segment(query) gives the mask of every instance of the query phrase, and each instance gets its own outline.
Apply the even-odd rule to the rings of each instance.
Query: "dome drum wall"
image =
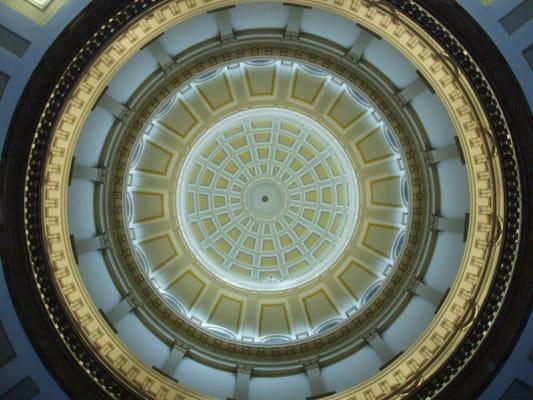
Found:
[[[393,291],[393,290],[389,288],[382,291],[380,295],[375,298],[376,303],[370,303],[364,307],[365,312],[365,316],[363,320],[359,319],[355,319],[356,323],[360,324],[365,321],[361,328],[364,329],[365,325],[367,327],[374,325],[375,327],[376,322],[372,322],[369,318],[370,312],[374,313],[376,311],[369,311],[372,310],[376,310],[380,309],[382,310],[386,310],[386,316],[380,323],[380,327],[384,327],[388,324],[387,319],[390,321],[393,317],[395,313],[393,308],[389,307],[382,307],[384,300],[389,304],[393,304],[399,309],[401,309],[402,305],[409,297],[409,293],[404,290],[397,290]],[[412,276],[415,274],[421,274],[425,264],[423,260],[426,256],[418,250],[416,250],[417,257],[422,257],[422,261],[417,261],[415,265],[418,265],[416,269],[411,268],[409,271],[404,268],[399,273],[404,275],[403,280],[399,282],[395,277],[392,281],[396,285],[400,284],[404,286],[405,289],[410,281],[405,274],[406,271]],[[154,140],[158,140],[157,138],[162,134],[156,132],[153,127],[153,123],[143,122],[133,122],[135,127],[132,132],[132,133],[136,138],[137,132],[142,132],[147,128],[143,128],[143,126],[148,126],[148,130],[146,130],[147,134],[143,137],[150,138],[147,140],[151,143],[154,143]],[[359,337],[359,341],[355,341],[354,342],[352,338],[350,343],[351,343],[349,348],[346,348],[346,344],[344,349],[340,354],[338,349],[336,353],[331,353],[330,357],[332,361],[339,358],[343,354],[348,354],[353,351],[354,347],[358,347],[362,345],[361,338],[362,338],[361,334],[357,331],[353,329],[353,323],[350,333],[350,337],[353,338]],[[201,72],[202,78],[198,80],[200,81],[200,85],[210,81],[207,77],[211,77],[212,80],[217,79],[213,77],[218,76],[220,80],[222,80],[220,77],[226,73],[220,72],[220,67],[212,66],[211,72],[205,72],[205,70]],[[122,151],[124,151],[123,149],[131,148],[132,154],[134,154],[134,158],[136,163],[142,158],[139,151],[135,151],[132,149],[139,145],[133,145],[133,141],[128,140],[129,144],[127,146],[123,144],[117,143],[119,142],[114,142],[116,147]],[[273,311],[272,307],[268,304],[265,305],[270,307],[266,309],[264,309],[261,307],[257,306],[257,310],[265,310],[270,312],[274,311],[283,317],[283,314],[288,312],[283,310],[283,305],[280,306],[279,302],[276,303]],[[163,98],[160,97],[157,104],[163,104],[166,113],[171,113],[169,106],[167,104],[173,103],[174,104],[181,104],[174,99],[169,103]],[[146,113],[147,107],[146,105],[135,105],[134,108],[141,110],[143,110],[141,114],[141,121],[150,121],[147,118],[148,114]],[[269,52],[273,47],[270,45],[265,44],[263,48],[258,48],[257,45],[255,49],[256,57],[265,57],[266,54],[262,56],[258,55],[263,51]],[[413,165],[410,167],[410,175],[417,175],[423,170],[421,166],[417,167],[414,166],[415,164],[404,163],[404,165]],[[421,221],[419,226],[418,226],[416,231],[412,231],[416,233],[411,233],[411,235],[415,235],[423,230],[422,226],[427,226],[429,222],[428,222],[427,218],[428,218],[427,213],[422,213],[427,216],[425,222]],[[110,195],[113,199],[117,199],[118,193],[122,193],[123,188],[121,183],[119,183],[124,181],[124,179],[119,177],[118,179],[119,185],[116,190],[119,191],[114,194]],[[171,342],[174,334],[174,328],[164,328],[169,332],[163,336],[166,336],[166,341]],[[372,130],[372,124],[376,124],[373,114],[369,114],[370,119],[365,122],[367,125],[370,124],[367,129],[367,132]],[[397,176],[399,172],[402,173],[397,166],[398,164],[394,162],[391,162],[390,165],[395,168],[392,171],[393,176]],[[187,81],[183,81],[180,77],[176,80],[182,83],[186,87],[190,87],[190,83],[186,82],[194,82],[196,78],[191,78]],[[426,248],[426,252],[428,251],[427,246],[422,244],[419,239],[414,240],[410,240],[417,246],[422,249]],[[395,202],[399,202],[394,204],[395,207],[399,207],[400,211],[404,207],[401,202],[399,193],[398,193]],[[154,89],[154,93],[167,93],[167,96],[171,96],[172,90],[168,89],[161,91],[161,89]],[[244,334],[243,337],[249,338],[253,338],[255,336],[259,333],[259,336],[265,336],[260,334],[261,329],[258,330],[260,331],[255,333],[251,331],[249,335]],[[231,61],[225,60],[223,65],[229,62],[233,67],[233,71],[236,71],[235,66],[239,65],[235,62],[240,59],[238,57],[235,61]],[[403,131],[410,128],[404,128],[399,125],[396,118],[394,120],[394,125],[395,129],[401,129],[403,133]],[[173,172],[175,167],[172,167],[167,168],[169,176],[177,176],[178,174],[177,172]],[[154,109],[153,113],[159,117],[162,115],[159,112],[155,111],[153,103],[152,104],[150,100],[146,103],[151,104],[148,108]],[[153,316],[147,315],[143,317],[151,321],[147,323],[153,326],[154,323],[157,324],[153,319]],[[126,170],[131,167],[123,166],[118,167],[113,167],[112,170],[121,171]],[[402,136],[401,143],[402,141],[404,147],[409,142],[407,134],[406,136]],[[289,62],[287,64],[284,68],[289,68],[292,72],[293,67],[289,65],[300,65],[298,64],[294,64],[294,61]],[[191,68],[195,69],[194,64],[192,64],[192,67],[190,65],[186,65],[182,68],[186,71],[189,71]],[[403,223],[401,219],[397,219],[393,224],[399,224],[397,228],[401,228]],[[121,126],[124,131],[128,131],[132,128],[127,128],[128,124],[121,124]],[[261,106],[265,101],[268,105],[269,100],[263,100],[259,99],[258,106]],[[396,292],[396,296],[399,295],[404,300],[399,301],[396,299],[398,298],[390,295]],[[379,173],[381,178],[383,178],[386,170],[382,168]],[[331,102],[333,102],[339,96],[330,94]],[[150,235],[155,236],[164,235],[163,231],[156,235],[152,229]],[[326,337],[325,332],[317,327],[316,330],[322,334],[322,337]],[[290,343],[278,343],[276,347],[282,346],[286,347]],[[304,339],[299,339],[300,343],[303,340],[314,340],[315,346],[317,342],[315,338],[311,339],[311,338],[307,339],[303,338]],[[320,68],[314,68],[315,73],[322,70],[321,75],[326,73]],[[134,275],[139,273],[134,272],[138,267],[134,266],[136,264],[132,264],[133,268],[132,272]],[[369,95],[373,97],[371,98],[377,99],[377,93],[373,92]],[[217,349],[211,349],[210,352],[220,352],[223,348]],[[332,85],[332,88],[339,88],[337,90],[341,90],[343,86]],[[253,66],[249,66],[243,67],[247,70],[250,68],[258,68],[254,64]],[[145,303],[145,307],[139,310],[140,313],[144,313],[147,305]],[[213,63],[213,59],[209,55],[205,55],[205,59],[210,59]],[[328,123],[333,127],[331,129],[338,129],[340,128],[335,128],[330,124],[335,124],[334,120],[330,120],[332,121]],[[374,178],[371,178],[371,174],[366,178],[370,182],[372,182]],[[431,237],[431,235],[424,235],[425,240],[429,240]],[[410,203],[409,207],[415,207],[416,201]],[[205,346],[205,343],[202,344],[198,343],[193,347],[201,346],[199,347]],[[309,357],[309,353],[303,353],[301,357]],[[139,242],[143,242],[142,236],[136,238]],[[245,60],[247,55],[247,50],[243,49]],[[189,150],[185,150],[180,154],[189,154]],[[158,332],[162,332],[160,328],[151,328]],[[246,346],[254,345],[250,341],[246,342]],[[141,234],[139,229],[135,229],[136,235]],[[385,147],[390,149],[389,145],[385,143],[385,139],[383,139]],[[223,116],[231,112],[226,110],[222,114]],[[388,277],[387,281],[391,281],[390,277],[397,276],[393,274]],[[197,65],[202,65],[202,59],[200,58]],[[394,235],[390,241],[390,245],[392,247]],[[362,82],[364,81],[360,81],[365,88],[368,84]],[[405,264],[406,266],[408,261],[404,260],[400,262]],[[194,274],[195,279],[199,276],[196,271]],[[169,205],[175,202],[172,200],[168,200]],[[178,248],[177,252],[180,252],[181,246],[175,246]],[[381,107],[385,107],[383,102],[380,100]],[[234,353],[229,357],[233,358],[237,355]],[[420,158],[417,163],[421,163],[424,161]],[[390,112],[386,111],[390,118],[392,118]],[[416,186],[410,185],[412,190],[414,190]],[[188,278],[192,276],[189,272],[186,276]],[[283,354],[281,354],[281,358],[278,360],[284,360]],[[143,95],[143,98],[150,98],[150,96]],[[342,332],[337,330],[343,326],[339,325],[336,332]],[[207,125],[209,125],[209,121],[212,121],[208,117],[207,121],[208,121]],[[222,282],[218,282],[218,285],[224,284],[223,280]],[[111,187],[111,185],[105,185],[102,187]],[[411,212],[410,211],[409,215],[417,215]],[[169,77],[175,76],[176,75],[168,74]],[[234,87],[234,83],[230,83],[230,86]],[[126,159],[121,156],[119,159],[120,160]],[[168,311],[164,311],[163,314],[168,314]],[[401,250],[401,246],[396,253],[399,254],[399,250]],[[160,308],[161,306],[162,302],[158,302]],[[232,82],[230,78],[228,78],[228,82]],[[187,110],[191,108],[191,106],[187,106]],[[390,204],[386,204],[387,207],[390,208]],[[171,211],[168,215],[174,215]],[[120,219],[118,219],[116,223],[120,223]],[[178,227],[176,227],[176,231],[180,231]],[[226,334],[224,340],[228,340]],[[235,344],[231,344],[232,348],[234,348]],[[269,352],[273,351],[267,348],[267,351]],[[420,191],[422,189],[416,188],[417,191]],[[417,159],[415,158],[410,162],[413,162]],[[313,57],[317,57],[310,53],[309,53]],[[189,89],[187,93],[192,93]],[[383,267],[388,267],[385,263]],[[211,314],[207,310],[207,315]],[[261,371],[258,368],[256,371],[257,372]],[[377,132],[381,135],[382,131]],[[363,293],[359,294],[362,298]],[[168,146],[167,151],[171,149]],[[261,361],[255,360],[256,363]],[[279,371],[281,374],[283,370],[280,370]],[[151,87],[155,87],[154,85],[150,85]],[[164,253],[168,255],[168,251]],[[326,358],[324,358],[324,362],[326,362]],[[134,172],[134,175],[139,173]],[[192,352],[195,352],[194,347]],[[366,91],[371,90],[367,88]],[[365,186],[369,184],[366,182]],[[284,331],[288,334],[290,332]],[[388,225],[391,226],[389,221]],[[230,55],[226,55],[227,58]],[[316,60],[320,61],[320,58]],[[292,104],[291,107],[295,107]],[[359,106],[360,109],[363,106]],[[174,190],[170,191],[174,193]],[[118,215],[120,217],[120,214],[114,214]],[[214,279],[217,279],[215,275]],[[224,298],[225,301],[228,298]],[[273,361],[269,361],[270,364]],[[271,366],[268,368],[272,368],[272,364]],[[388,248],[386,251],[389,252]],[[273,65],[271,62],[271,67]],[[175,78],[170,78],[171,80]],[[367,190],[365,187],[365,192]],[[427,205],[423,207],[428,207]],[[375,213],[374,213],[376,215],[380,215]],[[123,243],[125,241],[120,241]],[[179,307],[182,309],[184,307]],[[355,314],[350,314],[353,316]],[[360,320],[361,322],[356,322]],[[287,361],[282,361],[285,363]],[[283,369],[287,371],[290,370]],[[379,182],[379,179],[376,181]],[[261,295],[264,296],[264,293]],[[220,341],[220,338],[217,340]],[[294,364],[294,361],[291,362]],[[365,132],[364,130],[361,132]],[[426,201],[428,200],[430,199],[426,199]],[[372,218],[376,218],[375,216]],[[412,222],[408,222],[409,224]],[[328,300],[326,297],[326,301]],[[216,302],[214,305],[216,306]],[[332,314],[333,316],[336,314]],[[309,334],[305,335],[308,336]],[[248,340],[250,339],[243,339]],[[272,55],[269,56],[272,57]],[[309,111],[306,112],[309,113]],[[326,123],[326,121],[323,122]],[[385,138],[385,136],[382,137]],[[401,214],[398,215],[401,216]],[[411,230],[408,231],[411,232]],[[154,292],[157,293],[157,291]],[[231,331],[231,325],[230,328]],[[342,336],[339,337],[342,338]],[[247,64],[242,64],[245,65]],[[134,104],[136,103],[131,103]],[[131,177],[130,180],[131,182]],[[382,218],[384,217],[379,217]],[[202,281],[205,282],[207,281]],[[153,290],[155,289],[150,289]],[[291,321],[294,322],[296,321]],[[230,336],[231,338],[231,333]],[[228,356],[223,356],[226,357]],[[288,367],[283,367],[286,368]],[[300,368],[302,367],[297,367]]]
[[[159,394],[166,396],[177,394],[192,398],[198,398],[197,395],[155,373],[138,361],[121,343],[114,340],[114,335],[106,326],[90,301],[86,303],[87,295],[84,291],[83,286],[79,286],[79,279],[73,280],[69,277],[77,277],[76,269],[69,269],[64,257],[68,257],[69,263],[73,264],[72,248],[62,247],[68,240],[41,242],[39,238],[39,221],[43,221],[49,239],[57,238],[56,234],[62,235],[62,231],[57,231],[53,225],[53,220],[63,218],[61,214],[57,214],[53,211],[54,203],[57,207],[59,202],[51,198],[54,182],[58,185],[65,184],[65,179],[56,180],[57,176],[62,169],[61,165],[69,165],[65,162],[57,162],[61,158],[69,159],[72,154],[72,146],[67,152],[58,148],[53,153],[52,159],[47,159],[53,163],[48,165],[46,189],[42,194],[48,196],[43,204],[46,209],[46,217],[41,217],[45,214],[40,214],[38,207],[40,203],[36,203],[28,197],[27,207],[28,225],[28,236],[33,245],[31,250],[32,260],[38,270],[45,259],[55,266],[49,270],[60,274],[52,277],[55,281],[57,295],[61,296],[61,304],[76,302],[77,306],[71,304],[73,312],[57,307],[49,308],[48,312],[56,314],[64,312],[69,313],[69,318],[77,319],[78,323],[84,327],[80,334],[84,335],[85,343],[93,342],[95,347],[91,346],[91,351],[98,355],[98,362],[105,366],[103,370],[115,368],[119,364],[123,366],[114,371],[120,376],[121,382],[127,382],[128,390],[144,396],[155,396]],[[479,181],[470,182],[475,189],[471,201],[473,214],[471,216],[468,245],[477,249],[475,258],[465,257],[461,270],[462,277],[467,276],[467,282],[456,281],[453,288],[436,317],[436,321],[432,323],[428,329],[433,329],[434,336],[427,342],[438,347],[447,344],[459,345],[461,338],[467,335],[470,327],[475,326],[480,312],[481,303],[476,303],[476,301],[482,302],[483,296],[486,294],[491,281],[490,277],[495,273],[495,258],[488,258],[486,264],[482,261],[487,249],[483,244],[487,240],[495,248],[491,250],[496,252],[496,247],[501,243],[502,237],[509,238],[503,235],[503,231],[511,225],[517,229],[516,215],[505,214],[505,226],[499,218],[504,218],[499,208],[495,211],[497,218],[492,220],[483,216],[488,210],[501,205],[502,199],[498,198],[495,202],[488,205],[484,203],[487,196],[491,199],[502,191],[498,187],[498,179],[500,179],[498,163],[502,161],[495,156],[487,157],[494,152],[487,151],[491,143],[499,146],[504,140],[509,140],[501,146],[509,145],[510,136],[501,133],[502,137],[497,138],[492,141],[484,136],[471,137],[469,142],[462,135],[467,135],[468,126],[456,124],[456,128],[465,150],[465,155],[470,179],[475,176]],[[419,364],[420,358],[411,358],[412,363],[404,364],[414,353],[419,346],[415,345],[382,372],[370,381],[364,383],[350,390],[353,394],[359,390],[369,390],[375,395],[379,394],[385,387],[378,382],[386,384],[386,396],[400,393],[404,395],[412,394],[420,384],[427,382],[431,374],[437,367],[445,362],[450,352],[440,353],[431,356],[434,362],[429,366],[424,367],[426,375],[413,375],[408,372],[408,376],[398,380],[399,374],[404,374],[412,367]],[[365,14],[360,10],[350,10],[341,4],[326,5],[349,16],[352,11],[359,21],[367,26],[375,23],[374,19],[376,14],[384,13],[388,15],[390,10],[396,11],[388,22],[398,23],[400,19],[404,22],[404,16],[396,9],[390,9],[386,6],[374,9],[374,14]],[[32,171],[33,166],[39,166],[40,161],[44,154],[44,141],[38,139],[32,153],[32,161],[28,179],[30,189],[39,179],[40,171]],[[467,80],[462,77],[462,71],[454,69],[448,62],[440,62],[437,72],[450,74],[450,70],[457,80],[452,82],[461,85],[457,90],[470,87]],[[455,313],[462,309],[458,319],[452,318],[455,322],[453,326],[457,326],[461,331],[453,332],[450,338],[443,339],[438,334],[443,332],[449,322],[442,319],[446,315],[449,319],[454,313],[450,308],[454,301]],[[112,380],[107,379],[105,383],[100,381],[104,389],[118,397],[121,390],[124,394],[126,389],[118,387]],[[65,110],[73,110],[72,105],[76,108],[88,101],[88,106],[95,101],[96,96],[92,99],[85,99],[76,103],[74,97],[69,98]],[[514,170],[513,165],[514,160],[512,147],[508,147],[503,160],[509,166],[508,171]],[[488,162],[495,171],[478,171],[475,175],[471,169],[480,167],[479,161]],[[493,182],[488,186],[495,191],[486,190],[478,191],[480,181],[484,179],[497,179]],[[387,36],[390,40],[394,40],[386,30],[386,24],[372,26],[380,35]],[[474,116],[485,116],[484,111],[476,102],[476,98],[472,97],[475,108]],[[44,250],[41,246],[50,246],[47,254],[53,258],[47,259],[39,258],[39,251]],[[52,146],[62,146],[61,141],[71,140],[71,136],[60,133],[60,141],[52,142]],[[49,103],[45,114],[46,118],[58,110],[53,108],[58,104]],[[513,254],[505,254],[505,267],[512,271],[512,265],[506,262],[512,262]],[[454,114],[454,122],[462,119],[457,115],[466,115],[473,116],[464,107],[459,114]],[[470,298],[465,303],[464,298],[472,293],[472,285],[478,288],[474,293],[477,297],[476,299]],[[481,269],[486,275],[486,279],[477,280],[475,272]],[[440,84],[444,85],[449,82],[444,78],[438,82],[432,80],[432,84],[438,89]],[[427,74],[425,78],[432,79],[427,66],[419,65],[420,69]],[[41,125],[38,134],[50,134],[46,132],[50,125]],[[480,227],[489,234],[489,239],[482,239],[479,235],[487,237],[477,231]],[[438,384],[431,389],[424,389],[429,394],[434,393],[439,390]],[[410,8],[415,6],[399,5],[410,13],[414,11]],[[47,295],[42,299],[48,303],[56,301]],[[511,178],[505,182],[516,189],[517,187]],[[365,10],[369,5],[364,2],[356,3]],[[445,91],[441,92],[437,91],[444,100],[449,93]],[[472,239],[475,231],[479,238],[475,245]],[[99,365],[90,364],[90,368],[95,375],[94,368],[99,369]],[[99,83],[99,90],[93,90],[96,94],[103,89],[104,83]],[[133,371],[137,371],[129,379],[127,371]],[[477,267],[466,265],[471,261],[475,261]],[[454,372],[448,374],[445,380],[452,379]],[[505,124],[498,127],[498,132],[505,129]],[[139,48],[142,44],[136,43],[131,48]],[[501,293],[495,304],[501,304]],[[57,125],[66,130],[68,124]],[[46,279],[40,278],[41,285],[46,283]],[[173,13],[172,8],[167,8],[165,12]],[[422,37],[424,32],[415,30]],[[152,31],[151,36],[157,35],[157,31]],[[438,320],[443,324],[437,329]],[[345,392],[338,396],[345,396],[350,392]],[[424,355],[430,350],[426,346]],[[483,282],[476,286],[473,282]],[[404,48],[405,53],[409,52],[408,48]],[[113,63],[113,60],[108,59],[105,61]],[[425,14],[420,9],[417,13]],[[164,13],[155,15],[163,16],[167,14]],[[148,35],[144,43],[149,41]],[[450,113],[456,112],[449,108]],[[413,46],[420,45],[419,41]],[[426,37],[429,43],[434,44]],[[473,90],[470,95],[474,97]],[[61,319],[56,317],[56,322]],[[122,42],[122,46],[128,42]],[[504,235],[508,235],[507,229]],[[473,149],[478,152],[477,156]],[[180,9],[181,13],[186,11]],[[468,247],[467,252],[472,249]],[[489,140],[488,145],[485,140]],[[63,173],[63,177],[68,176]],[[512,201],[508,204],[512,205]]]
[[[222,298],[221,297],[221,299],[222,299]]]

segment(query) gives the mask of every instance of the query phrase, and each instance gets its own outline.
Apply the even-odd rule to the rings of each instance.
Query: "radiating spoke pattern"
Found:
[[[342,147],[326,129],[310,118],[289,110],[273,108],[261,108],[237,113],[221,121],[209,129],[193,147],[180,172],[177,201],[180,227],[189,247],[203,265],[232,283],[254,289],[276,289],[298,285],[326,269],[335,261],[345,248],[354,231],[357,205],[357,185],[352,163]]]

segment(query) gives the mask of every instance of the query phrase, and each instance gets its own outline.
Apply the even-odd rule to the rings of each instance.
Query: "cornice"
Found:
[[[495,166],[494,170],[470,172],[470,176],[482,177],[503,174],[484,191],[474,182],[474,195],[498,196],[498,200],[488,206],[478,204],[483,221],[473,218],[473,229],[482,229],[484,239],[468,243],[479,251],[496,251],[499,245],[502,254],[494,254],[486,265],[475,256],[466,260],[476,262],[468,272],[462,267],[463,278],[474,279],[473,270],[486,269],[483,278],[487,282],[475,293],[480,296],[475,300],[469,298],[457,303],[451,329],[460,329],[455,340],[434,340],[432,346],[450,345],[449,350],[437,354],[438,361],[429,367],[413,358],[406,364],[411,351],[407,352],[381,373],[379,377],[365,383],[365,397],[379,395],[404,397],[416,395],[424,398],[434,396],[453,379],[479,348],[505,301],[518,256],[520,261],[517,272],[524,273],[526,254],[531,253],[531,246],[518,252],[520,240],[527,240],[529,227],[524,228],[524,193],[529,184],[519,168],[514,141],[522,143],[520,128],[528,132],[528,111],[512,123],[513,138],[508,130],[504,114],[512,121],[509,105],[498,102],[487,81],[465,48],[460,45],[439,22],[430,16],[417,4],[401,0],[353,2],[360,7],[374,6],[377,11],[369,12],[370,16],[385,11],[389,22],[407,16],[418,22],[418,33],[426,37],[427,31],[448,53],[438,53],[434,74],[445,71],[451,80],[441,78],[449,84],[458,80],[474,103],[475,115],[483,118],[492,134],[491,139],[484,133],[471,138],[462,137],[462,144],[477,151],[469,161],[469,169],[480,165]],[[13,120],[11,138],[4,154],[4,203],[14,207],[8,211],[2,210],[4,223],[13,222],[13,228],[5,226],[12,235],[3,234],[14,249],[11,255],[4,249],[8,271],[18,261],[28,266],[28,252],[32,258],[25,277],[35,276],[33,292],[40,295],[42,301],[35,301],[48,315],[71,355],[102,389],[113,397],[144,396],[168,396],[174,390],[192,398],[200,398],[179,388],[158,375],[141,380],[133,367],[129,370],[132,381],[122,372],[120,378],[109,370],[111,363],[96,351],[111,350],[105,347],[97,349],[88,345],[95,337],[74,330],[76,316],[65,308],[67,298],[58,299],[59,289],[69,296],[73,286],[64,285],[65,270],[60,264],[66,255],[62,249],[45,254],[44,247],[67,243],[53,230],[42,230],[42,224],[51,222],[59,216],[53,213],[41,214],[41,206],[53,207],[59,200],[55,197],[43,198],[38,189],[45,178],[48,189],[54,186],[53,175],[61,170],[61,164],[51,164],[47,175],[44,171],[44,157],[48,149],[50,136],[63,106],[67,107],[67,91],[72,88],[84,65],[110,37],[119,34],[120,28],[150,6],[149,2],[136,1],[127,5],[97,33],[69,67],[54,90],[55,94],[47,103],[38,126],[36,120],[25,121],[22,113],[29,104],[22,102]],[[25,180],[22,174],[31,141],[13,138],[14,133],[30,132],[37,127]],[[444,323],[441,317],[449,311],[452,301],[466,295],[455,283],[452,296],[444,304],[437,318]],[[311,2],[348,15],[352,11],[342,0],[329,4]],[[8,173],[13,173],[20,178],[15,190],[10,192],[6,186]],[[54,145],[69,139],[68,135],[58,135]],[[26,191],[23,217],[21,190],[25,187]],[[517,107],[526,111],[519,93]],[[97,322],[90,315],[78,322]],[[508,98],[510,93],[498,91],[500,98]],[[27,243],[22,238],[23,221],[25,225]],[[375,26],[380,33],[387,34],[384,27]],[[8,153],[15,148],[22,150],[18,154]],[[523,288],[514,278],[513,287]],[[52,90],[52,85],[44,87],[45,93]],[[519,92],[515,86],[510,90],[513,95]],[[362,386],[349,390],[354,395]],[[345,398],[346,392],[332,398]],[[54,364],[59,370],[62,361]],[[33,89],[30,83],[27,95]],[[527,164],[521,158],[522,168]],[[11,275],[10,280],[21,279]],[[42,326],[49,331],[48,323]],[[491,151],[492,143],[497,151]]]

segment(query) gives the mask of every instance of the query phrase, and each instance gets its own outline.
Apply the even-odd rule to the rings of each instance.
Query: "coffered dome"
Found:
[[[249,289],[266,290],[277,290],[294,287],[322,273],[334,263],[346,247],[354,232],[357,206],[357,184],[352,164],[344,150],[326,129],[308,117],[288,110],[271,108],[260,108],[239,112],[224,119],[211,127],[190,151],[180,173],[178,186],[177,207],[181,232],[193,254],[214,273],[235,284]]]
[[[148,307],[155,307],[198,331],[251,345],[275,341],[278,345],[307,340],[340,324],[354,323],[354,318],[367,308],[367,318],[390,311],[389,307],[379,307],[370,301],[382,286],[389,289],[404,284],[423,266],[423,262],[408,271],[396,267],[414,255],[405,253],[406,236],[420,237],[422,230],[408,214],[409,207],[424,207],[421,196],[409,206],[409,191],[419,192],[424,183],[415,177],[423,175],[420,157],[405,161],[403,154],[420,144],[404,135],[410,124],[401,122],[386,105],[375,106],[369,96],[379,101],[378,92],[319,65],[318,61],[296,62],[294,52],[273,43],[261,48],[242,47],[243,53],[210,68],[176,83],[164,76],[153,80],[152,89],[135,100],[147,104],[132,112],[129,121],[109,136],[105,157],[110,159],[109,189],[100,192],[104,223],[117,228],[110,231],[109,239],[128,244],[120,253],[111,245],[112,270],[130,289],[151,290],[158,303],[144,303],[143,310],[170,338],[177,324]],[[198,51],[192,66],[209,56],[210,50]],[[280,54],[266,58],[261,53],[274,49]],[[189,66],[176,69],[175,76],[188,73]],[[419,208],[416,219],[428,225],[428,215],[423,219]],[[272,359],[287,363],[283,355]]]
[[[48,322],[46,330],[100,393],[115,398],[193,399],[224,398],[241,400],[429,398],[449,389],[457,374],[482,347],[490,326],[503,306],[513,273],[524,274],[519,258],[523,191],[519,152],[514,144],[517,125],[493,88],[479,56],[447,30],[455,23],[438,20],[421,3],[405,0],[367,1],[225,2],[127,0],[93,7],[112,10],[104,19],[87,11],[88,29],[67,31],[76,54],[55,52],[66,68],[38,101],[40,117],[15,124],[28,136],[6,168],[19,174],[14,183],[24,202],[6,193],[20,220],[12,245],[30,273],[19,278],[33,282],[31,299],[42,306]]]

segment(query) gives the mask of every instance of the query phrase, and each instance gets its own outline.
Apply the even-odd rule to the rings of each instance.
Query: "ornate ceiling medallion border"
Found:
[[[188,339],[202,347],[208,346],[211,352],[217,352],[233,358],[239,356],[248,358],[287,361],[287,356],[310,357],[317,353],[340,348],[378,322],[387,325],[390,318],[403,303],[405,290],[414,274],[419,272],[424,263],[421,251],[427,247],[427,239],[420,236],[429,223],[426,210],[428,206],[420,194],[425,191],[426,181],[421,170],[422,160],[417,160],[416,147],[411,141],[404,125],[378,93],[366,86],[364,93],[378,104],[377,108],[397,134],[402,147],[409,176],[412,201],[405,248],[401,257],[396,261],[397,267],[388,277],[384,289],[358,313],[334,330],[293,343],[266,347],[263,343],[241,343],[210,336],[173,311],[166,303],[157,290],[144,279],[135,282],[141,293],[149,293],[146,306],[157,310],[157,314],[164,316],[173,322],[166,330],[180,329]],[[186,85],[187,77],[194,78],[193,70],[203,74],[208,69],[228,63],[241,61],[251,57],[268,56],[301,62],[313,62],[332,72],[361,88],[367,84],[346,69],[322,56],[296,48],[288,49],[279,44],[265,44],[261,46],[247,46],[215,56],[208,54],[183,66],[178,74],[169,74],[169,79],[160,85],[154,85],[148,94],[143,93],[147,98],[134,107],[140,111],[132,116],[132,121],[123,125],[124,132],[117,132],[120,138],[112,138],[113,146],[119,152],[113,156],[109,186],[110,193],[105,195],[113,205],[112,230],[116,230],[117,242],[120,254],[115,255],[128,271],[134,282],[141,272],[134,259],[127,234],[127,227],[123,223],[123,196],[128,161],[145,124],[162,101],[180,85]],[[145,314],[145,310],[139,310],[149,324],[154,324]],[[409,265],[417,265],[416,271],[409,271]],[[384,318],[379,310],[386,310]],[[205,69],[199,69],[209,63]],[[172,312],[173,318],[167,317]]]
[[[312,5],[339,13],[373,30],[391,42],[411,60],[431,83],[448,109],[464,149],[472,192],[470,224],[466,250],[458,277],[439,313],[417,343],[383,371],[367,381],[334,397],[340,399],[350,396],[369,399],[395,395],[406,396],[423,384],[441,367],[465,338],[478,318],[496,272],[503,243],[505,188],[519,190],[517,167],[510,136],[498,105],[482,75],[469,57],[441,26],[416,5],[398,0],[390,1],[399,8],[391,8],[386,2],[350,1],[335,0],[330,2],[299,1],[295,3]],[[80,128],[91,108],[113,73],[139,48],[174,23],[194,14],[231,4],[227,1],[205,3],[187,2],[164,2],[136,20],[108,44],[104,44],[114,31],[145,9],[150,2],[136,1],[128,6],[125,12],[107,23],[69,67],[45,109],[37,132],[28,166],[26,192],[27,243],[38,280],[49,273],[63,306],[67,306],[70,322],[79,327],[84,342],[91,347],[101,362],[137,393],[157,398],[202,398],[165,378],[137,360],[119,340],[101,318],[81,283],[70,245],[65,213],[68,167]],[[514,196],[506,205],[513,214],[507,216],[505,238],[511,241],[503,255],[502,262],[507,278],[512,272],[519,231],[519,196]],[[85,357],[88,372],[113,396],[121,395],[115,383],[105,384],[94,370],[98,367]],[[422,22],[433,35],[446,38],[450,43],[446,46],[453,59],[418,25],[412,22],[407,15]],[[75,85],[83,62],[94,55],[95,49],[106,45]],[[55,304],[51,286],[41,286],[43,302]],[[57,303],[49,312],[58,325],[63,324],[61,308]],[[504,288],[491,298],[498,307],[505,293]],[[64,338],[71,351],[76,352],[76,340]],[[501,161],[505,166],[506,185],[504,189]],[[475,336],[474,348],[482,340],[483,334]],[[45,247],[47,260],[40,256],[41,246]],[[40,243],[41,223],[46,242]],[[501,160],[496,150],[500,144],[503,155]],[[464,71],[474,77],[472,86]],[[48,144],[49,158],[42,160]],[[43,192],[37,192],[43,176]],[[63,100],[70,88],[70,95],[63,106]],[[461,63],[463,70],[456,66],[455,62]]]

